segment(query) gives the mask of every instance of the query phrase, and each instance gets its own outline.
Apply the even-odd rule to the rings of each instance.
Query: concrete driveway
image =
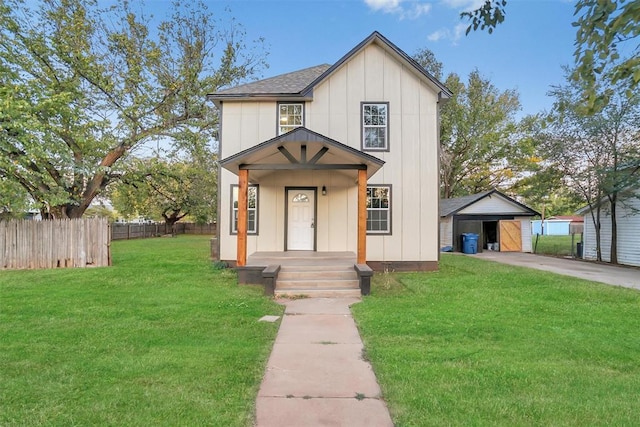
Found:
[[[485,251],[471,256],[507,264],[537,269],[593,281],[640,290],[640,269],[631,267],[620,267],[590,262],[568,258],[559,258],[525,253]]]

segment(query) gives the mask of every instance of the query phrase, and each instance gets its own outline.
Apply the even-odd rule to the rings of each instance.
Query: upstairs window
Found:
[[[363,150],[388,151],[388,103],[362,103],[362,146]]]
[[[302,103],[282,103],[278,105],[278,119],[279,135],[286,133],[298,127],[303,126],[303,117],[304,109]]]
[[[248,204],[247,215],[248,220],[247,229],[247,234],[257,234],[258,230],[258,185],[248,185],[248,197],[247,206]],[[237,234],[238,216],[238,197],[239,187],[236,185],[232,185],[232,211],[231,234]]]
[[[367,201],[366,199],[367,215],[366,228],[368,234],[391,234],[391,190],[390,186],[367,186]]]

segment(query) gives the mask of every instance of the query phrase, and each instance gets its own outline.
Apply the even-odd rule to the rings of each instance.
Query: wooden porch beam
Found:
[[[366,206],[367,188],[367,170],[358,170],[358,227],[357,250],[357,264],[366,264],[366,230],[367,210]]]
[[[248,170],[240,170],[238,176],[238,212],[237,235],[237,266],[241,267],[246,266],[247,252],[247,229],[248,223],[247,219],[248,213]]]
[[[308,163],[304,164],[298,163],[294,164],[291,163],[287,164],[243,164],[239,165],[239,170],[366,170],[368,165],[362,164],[314,164]]]

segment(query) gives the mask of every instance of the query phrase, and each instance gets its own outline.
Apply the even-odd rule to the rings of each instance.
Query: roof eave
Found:
[[[301,101],[301,102],[313,100],[312,93],[309,95],[302,95],[298,93],[265,93],[249,94],[243,93],[245,94],[208,94],[206,98],[218,106],[221,102],[228,101],[253,101],[257,100],[266,101]]]

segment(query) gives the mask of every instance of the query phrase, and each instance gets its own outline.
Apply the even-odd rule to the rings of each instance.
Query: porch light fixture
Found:
[[[322,188],[322,195],[325,196],[327,195],[327,191],[326,186],[323,185]]]

